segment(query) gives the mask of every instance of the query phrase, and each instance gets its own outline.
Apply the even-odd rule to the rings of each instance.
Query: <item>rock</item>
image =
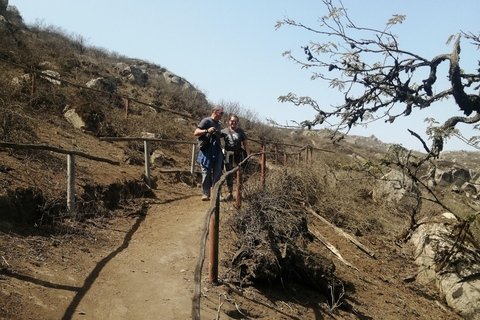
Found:
[[[56,80],[60,78],[60,74],[58,72],[50,70],[46,70],[41,73],[40,77],[56,85],[60,85],[62,81]]]
[[[72,124],[75,128],[83,130],[87,130],[93,132],[97,132],[101,126],[101,123],[105,121],[105,115],[99,110],[95,110],[89,107],[75,108],[67,105],[63,111],[64,116],[68,122]]]
[[[157,139],[157,135],[154,133],[146,132],[142,132],[141,135],[142,138],[155,139]]]
[[[390,202],[400,212],[410,215],[421,203],[419,196],[420,192],[414,181],[399,171],[392,170],[378,181],[373,189],[372,197],[375,201]]]
[[[471,178],[469,170],[464,169],[460,168],[461,169],[456,169],[452,171],[452,176],[453,182],[456,186],[461,187],[465,182],[469,182]]]
[[[71,108],[71,107],[67,105],[64,109],[63,112],[64,116],[68,122],[78,129],[83,129],[87,126],[85,122],[80,115],[76,112],[75,108]]]
[[[177,85],[183,85],[185,81],[181,78],[174,74],[168,71],[167,71],[163,73],[163,75],[164,77],[167,82],[167,83]]]
[[[158,149],[155,149],[150,157],[150,162],[152,165],[163,166],[170,166],[174,164],[175,162],[176,161],[172,158],[168,158],[165,153]]]
[[[147,73],[146,73],[139,68],[135,67],[136,66],[131,66],[130,69],[132,75],[133,75],[135,82],[139,85],[143,87],[146,86],[147,83],[149,78]]]
[[[435,176],[435,181],[436,185],[441,186],[443,187],[448,186],[453,182],[453,177],[451,171],[445,171],[439,170],[437,169]]]
[[[441,263],[446,255],[450,252],[457,239],[455,229],[458,224],[457,218],[450,213],[445,213],[440,216],[419,221],[419,226],[412,235],[409,243],[412,245],[415,251],[415,261],[418,266],[418,274],[416,280],[422,283],[429,283],[434,281],[440,291],[445,297],[447,304],[459,312],[464,318],[480,320],[480,260],[475,247],[467,236],[460,250],[455,250],[443,267]]]
[[[110,93],[116,93],[117,91],[118,84],[120,83],[120,79],[114,77],[112,78],[104,78],[100,77],[100,78],[93,79],[86,83],[87,88],[93,88],[106,91]]]
[[[466,182],[461,186],[461,190],[467,194],[469,194],[471,196],[476,195],[478,192],[476,187],[472,183]]]
[[[21,86],[29,82],[30,82],[30,74],[24,74],[24,75],[20,77],[16,77],[12,79],[12,84],[16,86]]]

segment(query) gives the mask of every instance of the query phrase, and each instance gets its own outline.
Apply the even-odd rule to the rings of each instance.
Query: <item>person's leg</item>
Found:
[[[230,194],[233,192],[233,175],[229,175],[228,177],[227,175],[227,187]],[[228,171],[232,170],[233,167],[233,157],[231,157],[232,159],[230,159],[229,163],[226,163],[225,166],[226,171]]]
[[[201,167],[202,175],[202,185],[201,183],[202,193],[205,195],[210,196],[210,191],[212,184],[211,170],[212,168],[209,169],[202,165]]]
[[[223,158],[219,158],[221,159],[218,159],[212,163],[213,175],[213,182],[212,186],[216,185],[215,184],[220,178],[222,174],[223,168]]]

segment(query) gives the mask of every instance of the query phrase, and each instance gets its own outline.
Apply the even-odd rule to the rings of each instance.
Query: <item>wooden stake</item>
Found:
[[[67,157],[67,210],[69,215],[73,215],[75,208],[75,155],[71,154],[70,153]]]
[[[145,172],[146,182],[149,187],[151,187],[150,170],[150,152],[149,141],[145,140],[144,143],[144,147],[145,165]]]
[[[191,166],[191,175],[194,176],[195,174],[195,161],[196,149],[197,145],[195,144],[194,143],[192,149]]]

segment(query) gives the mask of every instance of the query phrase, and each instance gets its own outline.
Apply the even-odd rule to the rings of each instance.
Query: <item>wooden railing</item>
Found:
[[[69,150],[58,148],[52,146],[36,144],[20,144],[5,142],[0,142],[0,147],[15,149],[45,150],[67,155],[67,210],[68,214],[72,214],[75,209],[75,155],[80,156],[92,160],[101,162],[105,162],[114,165],[119,165],[119,162],[108,159],[90,155],[86,153],[74,150]]]
[[[118,141],[144,141],[144,152],[145,172],[146,182],[149,187],[151,187],[150,166],[151,165],[150,160],[150,142],[161,142],[177,144],[192,144],[191,168],[190,171],[192,177],[195,173],[195,158],[197,143],[196,141],[188,141],[174,140],[162,139],[139,137],[101,137],[100,140],[103,141],[111,141],[109,142]]]

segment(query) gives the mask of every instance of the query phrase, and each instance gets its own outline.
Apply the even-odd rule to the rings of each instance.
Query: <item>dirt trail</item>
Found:
[[[90,280],[91,286],[84,294],[78,293],[67,311],[66,318],[71,314],[71,319],[191,319],[191,302],[193,286],[193,273],[197,262],[199,243],[203,230],[204,218],[210,203],[200,201],[200,193],[191,196],[186,195],[178,199],[150,205],[147,215],[139,218],[125,239],[123,245],[104,259],[109,261],[100,262],[97,266],[103,266],[95,279],[87,279],[86,286]]]

